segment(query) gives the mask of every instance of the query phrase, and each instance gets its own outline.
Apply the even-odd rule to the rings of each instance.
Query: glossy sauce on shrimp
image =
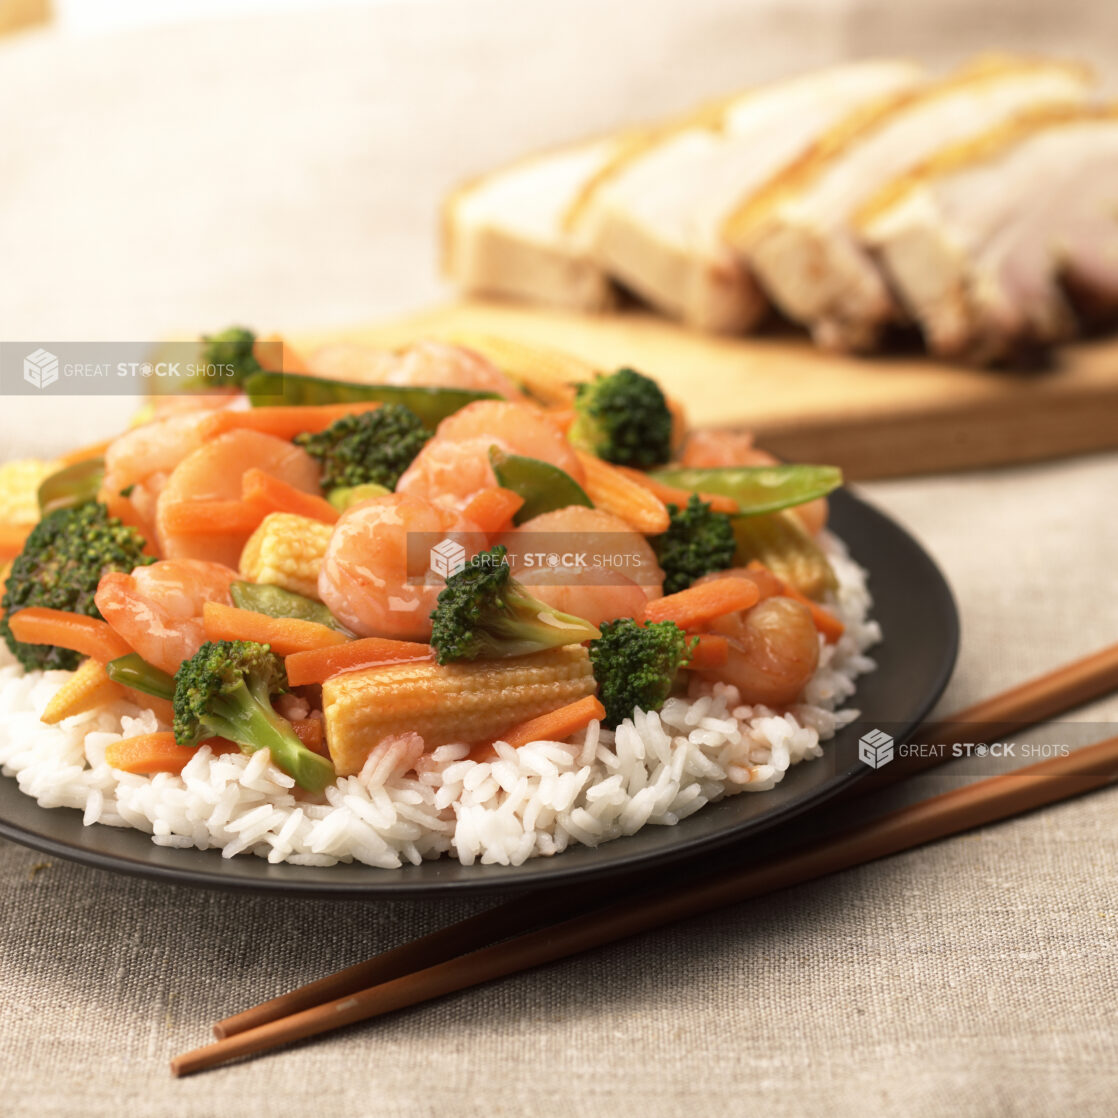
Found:
[[[239,577],[236,571],[217,563],[188,559],[158,561],[150,565],[135,568],[131,574],[110,571],[102,577],[95,595],[95,603],[110,626],[145,660],[164,671],[173,674],[182,661],[194,655],[205,640],[202,612],[206,601],[232,605],[230,586]]]
[[[427,640],[431,633],[430,614],[446,581],[431,570],[431,548],[447,538],[461,544],[469,555],[485,547],[485,538],[475,524],[454,512],[406,494],[393,493],[356,505],[345,513],[336,524],[323,560],[318,586],[320,598],[341,622],[360,636],[380,636],[409,640]]]

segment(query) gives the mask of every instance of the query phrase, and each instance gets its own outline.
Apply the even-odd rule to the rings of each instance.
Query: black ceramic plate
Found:
[[[34,800],[19,792],[15,780],[0,777],[0,835],[47,853],[102,868],[182,884],[222,889],[355,898],[517,889],[628,874],[698,854],[770,828],[816,806],[871,772],[857,760],[857,728],[849,727],[826,745],[825,757],[796,766],[774,790],[757,794],[744,793],[707,806],[674,827],[647,827],[636,834],[593,848],[576,847],[552,858],[536,858],[519,867],[462,865],[448,858],[392,871],[351,864],[321,867],[274,865],[249,855],[224,860],[219,852],[156,847],[143,832],[96,825],[85,827],[76,809],[40,809]],[[949,587],[933,561],[915,540],[891,519],[847,492],[837,493],[832,500],[832,528],[845,540],[854,558],[869,570],[874,611],[885,638],[873,651],[878,670],[861,678],[852,704],[862,711],[861,725],[883,723],[898,737],[910,730],[930,711],[950,677],[958,649],[958,616]]]

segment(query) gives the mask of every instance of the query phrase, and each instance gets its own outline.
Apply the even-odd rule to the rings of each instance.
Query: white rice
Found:
[[[464,863],[520,864],[532,857],[556,854],[572,844],[597,845],[651,825],[671,825],[726,795],[769,790],[782,780],[791,765],[822,755],[822,743],[859,713],[843,705],[855,691],[855,678],[875,666],[865,651],[880,639],[879,627],[867,617],[871,603],[863,569],[849,559],[839,540],[825,540],[840,586],[831,604],[847,628],[837,645],[822,645],[820,664],[800,703],[784,713],[742,704],[734,686],[693,684],[688,699],[671,698],[659,713],[640,713],[611,732],[596,724],[567,743],[538,741],[517,749],[498,743],[493,761],[472,762],[466,745],[446,745],[425,755],[415,734],[381,744],[358,775],[337,779],[322,804],[299,799],[292,779],[272,765],[266,750],[252,756],[215,754],[202,746],[180,775],[137,776],[114,770],[104,762],[106,745],[121,738],[167,728],[151,712],[122,701],[48,727],[39,716],[69,672],[24,672],[0,645],[0,770],[44,808],[68,807],[82,811],[84,822],[146,830],[158,846],[218,848],[226,858],[246,851],[273,862],[323,866],[349,860],[389,869],[450,853]]]

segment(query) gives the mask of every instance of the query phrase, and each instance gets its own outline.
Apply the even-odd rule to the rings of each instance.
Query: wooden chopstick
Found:
[[[875,860],[1102,787],[1118,778],[1118,741],[1116,737],[1064,756],[965,786],[895,812],[832,839],[828,843],[763,864],[703,878],[691,884],[616,903],[387,981],[244,1031],[175,1058],[170,1067],[175,1076],[189,1075],[240,1057],[251,1055],[573,955],[635,934]]]
[[[501,939],[514,936],[570,911],[573,902],[567,891],[559,889],[513,900],[224,1019],[212,1026],[215,1038],[222,1039],[441,962]],[[977,725],[996,728],[998,736],[1015,732],[1090,701],[1118,687],[1118,643],[976,704],[952,716],[914,732],[913,740],[953,741]],[[900,781],[936,761],[902,756],[853,787],[854,796]],[[577,907],[586,908],[588,899],[582,890]]]

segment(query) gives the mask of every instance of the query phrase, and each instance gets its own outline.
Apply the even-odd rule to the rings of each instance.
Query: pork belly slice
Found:
[[[591,257],[585,238],[565,221],[568,210],[590,183],[629,148],[637,134],[619,134],[537,155],[475,179],[453,192],[443,206],[443,270],[465,294],[491,295],[582,310],[601,310],[614,303],[614,291],[605,273]]]
[[[574,220],[587,231],[595,260],[607,272],[657,310],[699,328],[719,332],[742,332],[758,324],[768,304],[746,267],[721,236],[722,223],[740,201],[805,152],[843,116],[857,108],[913,87],[922,79],[919,67],[909,62],[879,60],[837,67],[746,92],[668,133],[657,142],[614,165],[576,209]]]
[[[902,317],[901,310],[854,223],[859,209],[886,184],[907,173],[944,147],[971,139],[1022,114],[1042,108],[1083,105],[1089,94],[1091,78],[1086,68],[1057,62],[1001,58],[981,61],[955,75],[898,99],[875,114],[857,116],[845,123],[810,157],[785,176],[770,183],[763,195],[738,209],[725,226],[727,237],[744,256],[766,292],[787,316],[808,326],[820,346],[841,351],[866,351],[878,346],[884,327]]]
[[[861,218],[864,240],[874,249],[910,315],[919,323],[930,349],[943,356],[988,364],[1066,339],[1078,332],[1076,300],[1097,317],[1118,317],[1118,106],[1037,114],[945,153],[875,202]]]

